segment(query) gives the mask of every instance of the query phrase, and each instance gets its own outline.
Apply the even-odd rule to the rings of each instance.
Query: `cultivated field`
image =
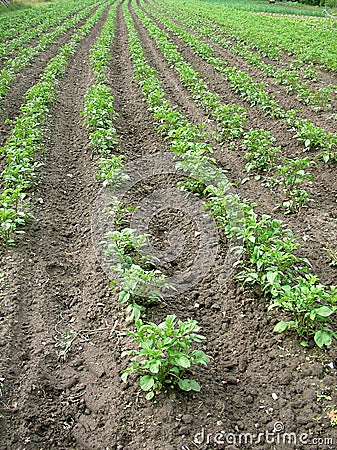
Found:
[[[277,14],[268,3],[234,1],[234,5],[187,0],[79,0],[47,3],[41,6],[0,14],[0,31],[1,261],[0,449],[12,450],[69,449],[78,450],[305,449],[335,449],[337,444],[337,287],[337,73],[337,22],[332,15],[315,14],[314,8],[288,6],[285,14]]]

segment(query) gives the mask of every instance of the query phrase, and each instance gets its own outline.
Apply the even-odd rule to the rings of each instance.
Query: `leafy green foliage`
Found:
[[[202,137],[197,127],[193,126],[172,107],[166,98],[155,70],[147,65],[144,54],[127,9],[124,4],[124,11],[129,32],[129,43],[132,59],[135,69],[135,78],[141,86],[151,111],[159,122],[158,128],[163,135],[170,140],[172,151],[180,157],[179,168],[187,172],[190,178],[185,187],[207,196],[207,204],[218,223],[229,238],[236,238],[242,241],[242,251],[245,255],[245,265],[238,276],[243,282],[252,285],[275,303],[283,295],[285,286],[299,286],[299,279],[310,280],[309,261],[295,256],[298,245],[290,230],[284,230],[281,221],[277,221],[268,216],[259,217],[254,211],[254,206],[231,192],[231,187],[222,171],[215,166],[215,161],[206,154],[213,150],[201,142]],[[212,56],[212,50],[195,36],[183,31],[162,15],[154,14],[167,26],[187,43],[191,44],[194,50],[213,65],[222,70],[228,70],[228,75],[237,77],[238,71],[228,67],[225,62]],[[256,104],[261,104],[266,111],[275,117],[283,117],[287,120],[297,120],[296,111],[285,112],[268,96],[256,94],[260,87],[239,73],[237,80],[239,86],[239,76],[246,84],[244,95],[249,94]],[[305,321],[305,327],[312,329],[303,335],[306,340],[317,334],[316,343],[321,344],[323,330],[320,320],[313,320],[311,325]],[[296,168],[305,172],[297,173],[294,182],[297,187],[298,176],[309,182],[311,175],[304,169]],[[334,290],[327,303],[335,301]],[[309,311],[302,311],[298,312],[301,318]],[[194,82],[199,86],[198,80],[194,77]],[[270,140],[271,136],[267,134],[265,138]],[[195,74],[188,70],[192,78]],[[328,291],[323,289],[322,296]],[[203,158],[203,164],[197,164]],[[144,384],[148,386],[148,377]],[[292,184],[287,182],[287,188]],[[208,98],[213,101],[214,96]],[[319,285],[314,283],[314,287]]]
[[[316,164],[307,157],[305,158],[287,159],[283,158],[283,165],[279,165],[272,180],[272,183],[281,185],[286,198],[281,205],[288,213],[297,211],[302,206],[309,201],[309,194],[303,189],[299,187],[304,181],[313,181],[314,177],[311,173],[306,171],[307,167]]]
[[[268,173],[275,167],[276,161],[276,154],[281,152],[280,147],[272,147],[275,140],[270,133],[264,130],[259,129],[257,130],[252,130],[246,133],[243,140],[243,145],[246,150],[244,157],[248,161],[244,169],[249,173],[252,172],[259,173],[264,172]]]
[[[7,142],[1,150],[6,156],[7,165],[1,175],[2,182],[4,189],[0,200],[1,220],[0,233],[5,242],[13,243],[13,234],[22,232],[22,226],[33,217],[27,210],[30,205],[26,200],[26,193],[33,185],[37,176],[36,170],[41,164],[33,162],[33,158],[39,151],[43,150],[42,141],[42,127],[46,121],[50,104],[54,101],[56,96],[55,87],[57,79],[63,75],[69,57],[74,51],[78,43],[86,36],[102,14],[104,7],[100,6],[96,11],[81,28],[76,31],[68,43],[61,47],[58,54],[49,61],[44,72],[41,76],[41,79],[26,92],[25,97],[26,102],[20,107],[21,113],[16,119]]]
[[[92,8],[92,6],[87,6],[75,15],[66,19],[62,24],[46,33],[42,33],[40,36],[39,42],[36,47],[30,47],[26,48],[23,46],[20,48],[16,57],[12,59],[10,58],[6,60],[5,66],[0,73],[0,99],[5,96],[10,85],[15,80],[16,74],[20,72],[31,63],[33,59],[37,54],[46,50],[57,38],[76,25],[88,15]],[[73,5],[70,8],[70,15],[77,9],[77,5]],[[60,15],[54,11],[54,16],[62,19],[64,15]],[[91,20],[95,19],[96,13],[89,20],[89,25]],[[78,35],[79,36],[86,26],[84,25]],[[60,56],[54,58],[55,62]],[[67,16],[69,13],[69,9],[67,9]],[[50,71],[48,76],[51,76]],[[99,11],[101,14],[102,10]]]
[[[297,284],[293,286],[283,286],[282,293],[270,307],[281,307],[294,315],[295,319],[287,322],[280,322],[275,327],[275,331],[282,332],[289,329],[294,329],[302,339],[304,337],[304,346],[310,337],[314,337],[315,342],[319,347],[331,345],[332,338],[337,338],[337,334],[327,325],[331,322],[331,316],[336,312],[337,288],[332,288],[328,291],[322,284],[317,284],[318,278],[314,276],[306,276],[306,278],[297,278]]]
[[[168,315],[166,320],[158,325],[152,323],[144,324],[140,319],[135,322],[136,330],[128,332],[139,346],[139,350],[131,350],[123,352],[121,356],[133,355],[130,366],[126,369],[122,371],[122,380],[126,382],[130,374],[135,373],[141,375],[140,380],[140,387],[147,393],[146,398],[150,400],[158,392],[166,388],[176,386],[185,391],[200,391],[200,385],[192,378],[186,378],[185,373],[192,365],[201,364],[206,366],[209,362],[209,358],[202,350],[191,350],[192,343],[201,343],[206,338],[198,333],[200,328],[195,320],[181,321],[176,322],[176,317],[173,315]]]

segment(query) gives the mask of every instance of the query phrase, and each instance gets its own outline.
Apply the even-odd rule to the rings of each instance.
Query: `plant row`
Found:
[[[155,121],[160,123],[157,129],[170,140],[170,148],[181,160],[177,166],[189,174],[192,182],[188,187],[198,193],[202,191],[206,199],[207,206],[226,235],[230,239],[234,238],[242,240],[242,264],[238,279],[254,288],[259,295],[263,295],[270,300],[270,308],[277,308],[289,315],[291,320],[279,322],[275,327],[275,331],[295,330],[302,339],[302,344],[306,346],[309,339],[313,338],[318,346],[330,345],[336,334],[330,327],[331,318],[337,309],[337,287],[328,288],[320,284],[317,276],[310,271],[310,263],[305,259],[295,255],[299,246],[292,232],[284,227],[282,222],[267,215],[259,216],[254,210],[255,205],[235,194],[223,171],[217,167],[211,155],[212,149],[210,145],[205,143],[200,128],[187,121],[168,101],[163,90],[156,71],[148,65],[139,39],[126,5],[123,6],[129,33],[131,56],[135,70],[135,77],[142,89]]]
[[[189,14],[197,13],[212,20],[220,25],[226,30],[226,34],[237,41],[241,41],[270,58],[278,59],[286,55],[294,55],[298,60],[323,65],[327,70],[337,71],[337,43],[335,38],[336,24],[331,25],[330,19],[300,19],[296,17],[286,17],[266,16],[249,12],[245,12],[227,8],[222,5],[206,4],[202,2],[188,0],[180,5],[179,11]],[[171,0],[158,2],[162,11],[169,9],[176,12],[176,3]]]
[[[332,94],[336,92],[337,86],[331,85],[315,90],[309,88],[307,81],[303,82],[297,71],[293,69],[276,68],[274,65],[266,63],[261,55],[254,51],[251,51],[248,46],[241,43],[235,43],[226,37],[222,36],[223,28],[205,17],[202,17],[203,25],[200,24],[201,17],[189,14],[185,15],[179,10],[179,18],[180,22],[189,27],[197,34],[213,41],[221,46],[245,59],[251,65],[261,70],[268,76],[276,79],[278,83],[284,85],[288,94],[296,94],[299,101],[307,105],[315,105],[317,109],[331,109],[331,104]],[[307,77],[310,77],[313,81],[317,80],[317,74],[313,69],[307,67],[303,74]]]
[[[60,23],[69,16],[74,14],[82,8],[88,2],[83,2],[79,4],[76,4],[76,9],[74,9],[74,5],[70,5],[65,3],[54,5],[54,8],[50,8],[46,10],[44,16],[36,26],[25,31],[19,31],[18,36],[13,39],[0,43],[0,60],[2,60],[9,55],[14,53],[15,50],[22,48],[23,45],[28,43],[30,40],[43,34],[50,28]]]
[[[5,145],[0,150],[5,155],[7,165],[1,175],[2,192],[0,198],[0,219],[1,223],[0,234],[7,243],[13,242],[13,233],[23,233],[21,228],[32,216],[29,210],[30,204],[27,198],[28,192],[32,187],[37,176],[37,169],[41,163],[34,161],[35,155],[44,149],[42,143],[42,128],[46,121],[50,104],[55,100],[57,81],[65,72],[67,61],[74,52],[78,44],[89,32],[102,15],[106,6],[103,5],[89,18],[85,24],[75,32],[70,41],[61,47],[58,54],[49,62],[39,81],[25,93],[25,102],[20,108],[21,113],[17,118]]]
[[[21,48],[17,56],[13,59],[8,59],[0,73],[0,100],[5,96],[10,86],[13,82],[17,74],[22,71],[31,63],[37,54],[44,51],[60,37],[60,36],[83,20],[92,13],[93,7],[94,6],[90,5],[74,16],[69,18],[61,25],[40,37],[39,42],[35,47]]]
[[[0,41],[3,42],[8,39],[10,39],[23,33],[27,30],[31,29],[44,22],[44,16],[49,14],[49,11],[55,11],[59,6],[63,7],[64,1],[59,1],[59,2],[41,6],[42,7],[28,9],[14,13],[9,15],[7,14],[0,17]]]
[[[169,39],[167,34],[162,30],[138,7],[134,5],[134,10],[142,22],[150,36],[154,39],[158,47],[163,53],[168,62],[176,69],[182,83],[188,90],[197,104],[204,108],[210,116],[217,124],[217,138],[222,140],[242,138],[243,146],[246,151],[244,158],[247,162],[245,169],[248,175],[243,181],[244,183],[253,174],[257,180],[263,175],[268,175],[267,183],[270,187],[281,186],[285,199],[280,205],[288,212],[296,211],[308,201],[309,195],[300,185],[307,180],[313,181],[313,175],[305,170],[315,163],[308,158],[300,158],[292,159],[282,158],[281,163],[276,157],[281,151],[281,147],[275,147],[275,140],[270,132],[260,129],[245,131],[245,127],[247,120],[247,110],[234,104],[222,104],[220,95],[209,90],[207,85],[199,73],[190,65],[186,63],[174,44]]]
[[[111,284],[119,294],[119,302],[125,306],[126,320],[135,325],[127,331],[139,348],[123,352],[121,356],[132,355],[130,366],[122,372],[122,380],[126,382],[131,372],[140,375],[140,386],[146,393],[146,397],[149,401],[158,391],[177,385],[183,390],[200,390],[200,386],[194,379],[186,378],[185,372],[193,364],[208,364],[209,358],[201,350],[191,350],[191,343],[200,342],[205,338],[198,333],[200,328],[195,320],[177,321],[174,315],[168,315],[164,321],[158,325],[153,322],[149,323],[143,319],[147,307],[161,300],[162,296],[160,291],[165,285],[165,278],[155,267],[155,258],[142,255],[142,247],[148,242],[148,235],[136,235],[135,231],[125,227],[124,217],[128,210],[115,195],[110,198],[110,212],[114,219],[114,227],[119,225],[120,231],[115,230],[107,234],[104,249],[109,265],[115,277]],[[116,13],[116,4],[112,8],[97,44],[92,48],[90,58],[93,70],[95,82],[89,89],[85,97],[85,105],[84,109],[85,123],[89,128],[91,144],[94,151],[100,155],[98,177],[103,180],[103,185],[113,190],[128,176],[122,172],[123,156],[114,156],[112,151],[116,143],[116,134],[113,123],[117,116],[113,108],[113,98],[108,82],[108,75],[111,47],[114,37],[114,24]]]
[[[151,12],[162,25],[185,43],[197,54],[206,61],[220,73],[230,84],[234,92],[238,94],[252,106],[259,106],[266,115],[284,120],[292,131],[296,132],[295,136],[300,142],[304,143],[305,149],[318,149],[322,151],[316,156],[322,157],[325,162],[332,160],[337,160],[337,136],[331,133],[327,133],[324,129],[315,125],[308,119],[304,119],[298,116],[299,111],[291,109],[287,110],[280,106],[273,96],[265,91],[265,87],[264,83],[254,81],[247,73],[236,68],[228,65],[211,46],[201,41],[199,37],[190,33],[183,28],[175,24],[169,19],[162,14],[151,10]],[[144,3],[144,9],[148,7]]]

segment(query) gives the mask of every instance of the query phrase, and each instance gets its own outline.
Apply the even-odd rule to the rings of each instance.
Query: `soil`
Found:
[[[191,373],[202,386],[201,393],[186,393],[176,390],[158,394],[153,401],[146,401],[136,378],[131,377],[127,383],[121,382],[120,371],[128,366],[128,359],[120,354],[133,346],[125,331],[127,327],[124,311],[96,254],[94,230],[98,219],[94,212],[101,194],[101,184],[96,178],[96,158],[89,146],[88,132],[80,115],[86,90],[93,82],[88,58],[90,49],[99,35],[106,17],[106,10],[103,18],[79,45],[58,85],[57,101],[50,110],[48,124],[44,130],[46,152],[38,157],[41,162],[39,181],[31,195],[35,220],[28,225],[14,247],[2,249],[2,297],[0,307],[0,341],[1,349],[0,448],[8,450],[119,450],[264,449],[335,449],[337,444],[337,433],[331,422],[337,403],[336,381],[337,347],[335,341],[329,349],[320,350],[311,343],[304,349],[295,335],[280,335],[273,332],[274,325],[285,317],[275,310],[268,311],[268,301],[235,280],[236,270],[230,270],[219,280],[230,244],[219,234],[213,260],[204,259],[205,276],[191,281],[188,289],[149,308],[146,318],[159,324],[168,314],[175,314],[180,320],[197,319],[207,340],[200,346],[211,358],[210,366],[192,368]],[[313,201],[297,215],[284,216],[275,206],[280,197],[255,180],[240,185],[244,174],[243,151],[239,142],[234,152],[227,144],[220,145],[209,138],[214,146],[216,159],[242,195],[259,204],[258,211],[280,218],[293,230],[301,244],[301,254],[309,259],[324,284],[337,284],[337,272],[324,249],[327,242],[335,245],[337,233],[335,165],[314,167],[315,181],[308,186]],[[160,136],[137,83],[128,51],[127,31],[121,6],[118,5],[114,43],[111,53],[110,82],[118,115],[116,126],[118,141],[115,154],[124,154],[128,164],[152,160],[166,162],[169,143]],[[149,224],[154,248],[164,252],[178,245],[169,236],[178,229],[184,236],[184,250],[165,268],[170,277],[193,266],[205,236],[204,221],[178,209],[180,198],[177,194],[165,200]],[[272,131],[285,156],[301,155],[301,148],[283,124],[263,116],[254,108],[248,108],[213,69],[175,39],[181,54],[202,74],[209,86],[220,94],[225,102],[234,102],[247,107],[249,115],[248,127],[262,127]],[[193,101],[133,13],[147,60],[158,72],[168,99],[196,125],[206,121],[209,132],[217,127]],[[139,180],[127,194],[127,202],[137,207],[153,188],[157,194],[175,189],[179,174],[168,175],[169,169],[147,176],[140,166]],[[30,74],[17,92],[20,99],[47,61],[36,60],[33,67],[23,73]],[[12,116],[19,113],[19,100],[9,109]],[[315,118],[313,111],[305,110],[311,120]],[[256,76],[255,70],[246,67],[250,74]]]

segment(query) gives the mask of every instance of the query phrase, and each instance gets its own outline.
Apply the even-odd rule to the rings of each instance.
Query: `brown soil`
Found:
[[[176,314],[181,321],[191,317],[198,320],[207,339],[203,348],[212,358],[208,368],[195,368],[192,372],[202,386],[201,392],[195,394],[172,391],[158,395],[155,401],[147,402],[132,376],[127,384],[121,382],[120,371],[127,366],[127,358],[121,358],[121,352],[131,346],[122,309],[96,256],[92,240],[92,209],[101,187],[95,176],[95,160],[88,145],[88,135],[80,117],[85,91],[92,82],[88,54],[103,25],[104,17],[80,45],[59,85],[57,102],[51,110],[45,134],[46,153],[40,157],[43,162],[38,186],[32,196],[36,220],[30,224],[16,246],[2,251],[3,281],[0,315],[1,356],[0,377],[4,378],[1,398],[0,447],[7,450],[71,449],[76,450],[125,450],[258,449],[336,449],[337,434],[327,417],[337,406],[336,380],[337,346],[322,351],[313,346],[303,349],[294,335],[281,336],[273,333],[273,327],[282,317],[275,311],[268,312],[267,301],[240,285],[231,272],[220,287],[217,279],[228,244],[222,240],[217,257],[207,276],[186,292],[149,309],[148,318],[158,323],[168,314]],[[335,167],[327,168],[320,164],[315,170],[316,181],[310,188],[314,201],[298,215],[283,217],[279,211],[274,211],[275,195],[255,180],[240,186],[244,165],[241,148],[234,152],[224,145],[215,147],[215,156],[243,195],[260,203],[259,210],[282,218],[303,243],[302,253],[309,258],[324,283],[337,284],[337,273],[322,248],[329,239],[334,245],[337,237]],[[140,89],[134,79],[122,9],[118,7],[114,45],[111,52],[111,85],[115,99],[114,107],[119,116],[116,125],[119,143],[115,151],[126,156],[128,162],[150,155],[160,155],[169,150],[168,142],[159,136]],[[206,114],[195,105],[140,24],[136,20],[136,26],[150,64],[158,70],[169,99],[195,124],[207,120]],[[177,225],[185,233],[187,248],[168,270],[186,268],[198,249],[198,224],[168,207],[149,224],[157,247],[165,248],[167,234]],[[262,116],[251,107],[249,111],[249,126],[260,126],[274,131],[285,155],[300,154],[300,148],[282,124]],[[176,41],[187,60],[200,70],[210,86],[222,95],[225,101],[241,102],[211,68]],[[128,201],[135,203],[152,188],[175,187],[176,178],[163,175],[148,179],[138,184]],[[296,433],[297,444],[288,443],[285,433]],[[41,68],[36,61],[35,70],[40,74]]]

